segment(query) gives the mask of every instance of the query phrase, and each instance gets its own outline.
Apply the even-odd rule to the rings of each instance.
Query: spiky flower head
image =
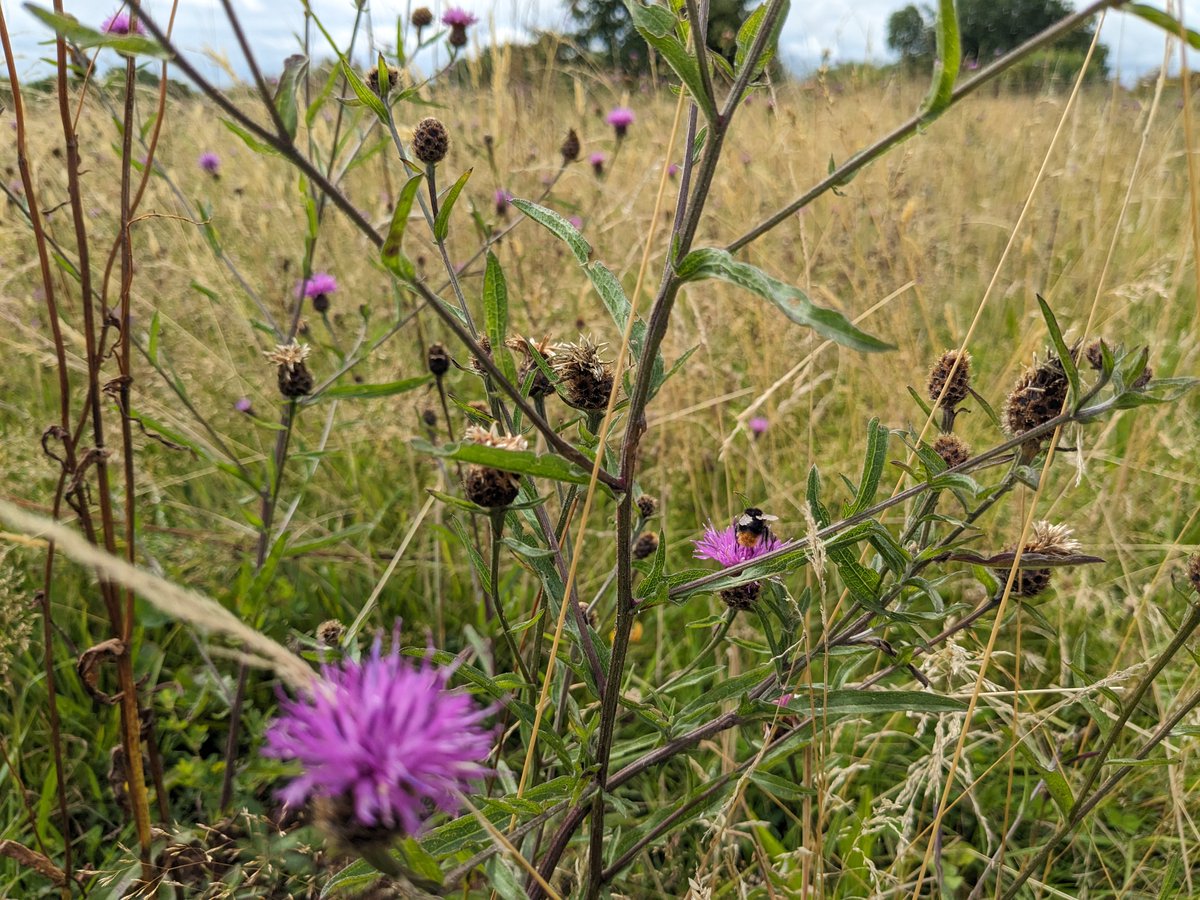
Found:
[[[618,106],[610,111],[606,117],[606,122],[613,127],[618,140],[623,139],[627,132],[628,128],[635,120],[634,112],[630,108],[622,106]]]
[[[952,433],[943,433],[935,440],[932,448],[943,460],[949,468],[953,468],[967,461],[970,457],[970,447],[963,439]]]
[[[463,476],[465,493],[468,499],[480,506],[490,509],[501,509],[510,505],[519,494],[520,477],[515,473],[473,463],[465,468]],[[466,430],[464,439],[479,445],[519,451],[527,449],[529,443],[520,435],[499,435],[494,426],[489,430],[472,424]]]
[[[578,159],[581,149],[581,144],[577,132],[572,127],[569,131],[560,148],[560,152],[562,156],[564,165],[573,162]]]
[[[659,539],[658,535],[652,532],[643,532],[636,540],[633,547],[632,555],[635,560],[643,560],[655,554],[659,547]]]
[[[642,494],[636,501],[640,516],[644,519],[652,517],[657,511],[659,503],[658,499],[654,496],[649,494]]]
[[[316,637],[320,644],[330,647],[337,645],[341,640],[345,633],[345,627],[342,622],[336,619],[329,619],[321,623],[317,628],[315,633]]]
[[[1076,554],[1081,550],[1081,544],[1073,536],[1072,529],[1064,525],[1040,520],[1033,523],[1026,543],[1023,548],[1022,553],[1064,557]],[[1018,570],[1011,591],[1013,596],[1030,598],[1043,593],[1050,585],[1054,571],[1049,568],[1023,568]],[[1006,578],[1008,574],[1008,568],[998,570]]]
[[[528,378],[532,375],[532,381],[529,388],[529,396],[533,398],[545,397],[554,393],[553,385],[539,366],[534,354],[534,350],[551,366],[555,351],[551,345],[549,337],[544,337],[541,341],[534,343],[523,337],[515,337],[506,340],[506,346],[520,353],[523,358],[518,373],[518,383],[523,386]]]
[[[598,411],[606,409],[614,384],[614,376],[611,364],[601,358],[600,352],[606,345],[596,343],[589,337],[581,335],[578,342],[564,342],[555,346],[551,364],[558,378],[561,395],[568,405],[586,411]]]
[[[380,77],[378,66],[370,69],[366,74],[365,80],[367,85],[374,93],[385,97],[397,83],[399,76],[399,69],[393,66],[387,66],[387,79],[385,89],[381,90],[382,81]]]
[[[215,152],[207,151],[199,155],[198,162],[199,167],[205,172],[213,176],[218,176],[221,163],[220,158]]]
[[[422,6],[417,8],[412,11],[410,19],[411,24],[418,29],[422,29],[430,25],[435,20],[432,11],[427,7]]]
[[[272,350],[263,352],[267,360],[278,367],[278,383],[281,394],[286,398],[293,399],[304,396],[311,392],[314,381],[305,364],[311,349],[308,344],[299,344],[294,338],[290,344],[278,345]]]
[[[734,525],[718,530],[710,522],[706,526],[704,534],[700,539],[692,540],[695,547],[694,558],[712,560],[726,567],[740,565],[772,551],[788,546],[791,541],[782,541],[770,531],[765,532],[754,545],[746,546],[739,542],[737,529]]]
[[[145,29],[140,19],[134,23],[128,13],[120,12],[110,16],[103,21],[101,29],[104,33],[118,35],[127,35],[132,34],[145,35]]]
[[[1062,412],[1070,386],[1061,361],[1058,357],[1051,355],[1044,363],[1030,367],[1020,377],[1006,399],[1001,416],[1006,429],[1012,436],[1018,436],[1051,420]]]
[[[752,609],[761,592],[761,582],[755,581],[719,591],[719,597],[725,605],[733,609],[744,611]]]
[[[413,132],[413,151],[418,160],[427,164],[435,164],[442,161],[448,152],[449,142],[448,132],[443,124],[436,117],[427,117],[418,123]]]
[[[936,402],[941,398],[940,407],[946,409],[953,409],[969,395],[970,373],[970,355],[956,350],[947,350],[938,359],[931,368],[928,385],[928,396],[931,401]]]
[[[1107,345],[1103,337],[1089,344],[1085,351],[1085,357],[1091,368],[1097,371],[1102,371],[1103,367],[1103,347]]]
[[[447,688],[451,671],[424,660],[419,666],[401,656],[397,631],[390,653],[384,657],[378,636],[366,660],[346,660],[322,667],[321,678],[308,694],[281,701],[279,715],[267,731],[263,755],[299,761],[302,773],[279,794],[289,807],[313,799],[323,800],[344,818],[345,833],[382,839],[399,833],[417,835],[435,808],[452,814],[460,808],[460,795],[489,772],[483,763],[493,747],[493,735],[481,724],[489,712],[480,708],[470,696]]]

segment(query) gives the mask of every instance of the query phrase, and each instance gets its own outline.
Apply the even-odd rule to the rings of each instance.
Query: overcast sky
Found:
[[[886,20],[893,11],[907,4],[908,0],[831,0],[812,2],[794,2],[782,36],[782,57],[793,70],[803,73],[817,66],[827,51],[833,62],[855,60],[887,61],[890,57],[886,44]],[[297,0],[234,0],[261,66],[269,72],[298,48],[297,33],[303,26],[302,6]],[[459,0],[455,4],[472,10],[480,19],[480,40],[493,33],[500,39],[521,39],[533,28],[569,29],[566,3],[559,0]],[[1129,14],[1110,12],[1101,39],[1110,46],[1110,65],[1126,82],[1160,66],[1163,54],[1164,34]],[[226,57],[238,72],[245,70],[218,0],[181,0],[176,23],[177,40],[185,50],[195,54],[213,53]],[[24,10],[22,3],[0,0],[25,75],[37,71],[39,57],[50,54],[39,42],[47,38],[47,30]],[[339,41],[348,40],[355,11],[354,0],[311,0],[313,9]],[[380,43],[394,44],[396,16],[405,14],[412,4],[405,0],[369,0],[370,16]],[[83,22],[96,25],[120,6],[120,0],[67,0],[65,8]],[[1200,0],[1185,0],[1182,4],[1186,24],[1200,31]],[[152,15],[164,16],[170,8],[168,0],[142,0]],[[424,1],[437,12],[451,4]],[[1154,6],[1164,7],[1168,0],[1152,0]],[[1200,58],[1193,54],[1192,67],[1200,67]]]

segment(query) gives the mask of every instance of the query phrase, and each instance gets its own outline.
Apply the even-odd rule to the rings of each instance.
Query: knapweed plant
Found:
[[[1021,620],[1054,634],[1049,598],[1104,558],[1095,538],[1044,497],[1082,477],[1087,447],[1126,427],[1127,410],[1177,400],[1193,380],[1154,375],[1161,354],[1174,372],[1181,355],[1130,332],[1097,336],[1094,319],[1062,321],[1039,294],[1039,350],[1005,392],[989,391],[1014,354],[974,331],[919,370],[894,361],[902,336],[877,337],[798,287],[793,257],[749,261],[755,242],[916,134],[973,91],[1116,1],[1094,3],[962,80],[955,3],[939,2],[934,83],[916,115],[845,161],[732,240],[718,240],[730,201],[713,216],[724,160],[753,99],[778,116],[771,76],[788,2],[769,0],[750,12],[723,57],[706,47],[708,2],[626,3],[631,22],[669,78],[654,85],[674,109],[656,160],[638,142],[655,121],[625,84],[595,103],[595,123],[562,120],[545,166],[503,168],[503,134],[468,132],[450,106],[486,101],[444,81],[474,79],[478,18],[466,9],[414,9],[385,33],[361,1],[345,45],[304,2],[301,52],[266,67],[231,3],[222,2],[250,81],[220,91],[162,13],[134,5],[94,26],[62,9],[28,8],[55,31],[55,114],[55,155],[31,153],[31,93],[22,87],[0,10],[20,177],[8,200],[31,244],[56,419],[39,433],[46,491],[27,500],[59,525],[1,503],[41,617],[37,751],[11,729],[4,764],[21,800],[0,847],[24,896],[39,890],[173,896],[532,896],[1011,896],[1055,878],[1055,857],[1129,774],[1158,759],[1200,702],[1192,686],[1148,721],[1143,703],[1200,624],[1200,560],[1180,568],[1169,641],[1146,640],[1142,663],[1096,684],[1064,652],[1063,690],[1036,707],[1020,690]],[[890,406],[843,410],[840,428],[866,431],[851,459],[788,445],[779,496],[757,496],[761,483],[728,485],[743,501],[666,516],[667,496],[720,447],[649,444],[676,385],[704,381],[696,348],[672,352],[680,303],[716,297],[771,306],[772,327],[876,357],[898,387]],[[189,302],[206,307],[250,348],[183,338],[170,309],[141,288],[140,262],[184,232],[199,234],[207,257],[189,276]],[[229,140],[191,153],[186,173],[157,158],[171,131],[168,73],[188,80]],[[602,259],[584,218],[631,167],[654,200],[646,232],[618,228],[622,250]],[[79,109],[99,107],[116,123],[118,196],[113,222],[92,213]],[[228,218],[215,198],[239,178],[238,156],[276,174],[255,221]],[[585,298],[579,314],[522,290],[529,266],[551,268],[555,290]],[[856,755],[883,742],[901,754],[855,798]],[[206,523],[231,523],[237,539],[218,548],[175,522],[182,499]],[[1009,778],[1000,818],[973,791],[989,758]],[[772,445],[781,430],[755,407],[742,416],[751,454]],[[240,361],[228,385],[196,379],[195,359],[226,354]],[[197,557],[162,579],[162,535],[187,537]],[[377,456],[392,465],[368,499],[350,489]],[[337,459],[338,431],[358,427],[366,438],[352,460]],[[403,426],[371,403],[421,397]],[[399,373],[381,358],[399,344],[421,363]],[[116,53],[118,76],[98,85],[94,65]],[[214,271],[237,287],[236,300],[210,287]],[[1178,23],[1141,4],[1138,13],[1169,30]],[[397,517],[398,500],[417,493],[419,512]],[[399,581],[420,551],[426,577]],[[80,755],[107,759],[105,785]],[[838,749],[840,763],[823,767],[818,747]],[[653,659],[633,645],[656,631]],[[156,89],[138,87],[158,59]]]

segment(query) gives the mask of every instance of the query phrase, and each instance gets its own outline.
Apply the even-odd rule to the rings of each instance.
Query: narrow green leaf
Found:
[[[1200,50],[1200,34],[1193,30],[1184,28],[1180,21],[1166,12],[1142,3],[1132,3],[1121,5],[1121,11],[1131,13],[1161,28],[1175,37],[1185,37],[1188,44],[1194,49]]]
[[[937,20],[935,28],[937,57],[934,66],[931,86],[921,108],[922,122],[931,122],[950,106],[953,98],[953,89],[958,75],[962,57],[961,42],[955,0],[938,0]]]
[[[885,466],[890,434],[890,429],[881,425],[878,418],[873,418],[868,425],[868,442],[862,475],[855,500],[843,508],[844,516],[849,517],[867,508],[872,502]]]
[[[586,265],[591,256],[592,248],[579,231],[566,219],[556,212],[525,199],[514,198],[511,204],[525,215],[545,228],[568,245],[580,266]]]
[[[1071,389],[1071,402],[1074,403],[1080,396],[1081,386],[1080,377],[1073,356],[1063,337],[1062,332],[1056,318],[1049,305],[1041,295],[1037,293],[1036,297],[1056,351],[1058,355]]]
[[[661,54],[690,92],[698,107],[710,123],[716,120],[717,112],[714,99],[705,93],[699,62],[687,49],[676,34],[677,19],[669,10],[660,6],[645,6],[638,0],[625,0],[635,27],[646,42]]]
[[[130,56],[144,56],[159,59],[172,59],[172,53],[156,40],[147,36],[132,34],[127,35],[111,34],[85,26],[71,16],[59,14],[31,3],[25,3],[25,9],[64,38],[84,49],[97,48],[108,48]]]
[[[152,318],[149,331],[147,355],[152,365],[158,366],[159,345],[161,332],[161,320],[159,312],[156,310]]]
[[[241,139],[252,151],[264,155],[278,155],[278,151],[273,147],[268,144],[261,141],[239,125],[227,119],[221,119],[222,124]]]
[[[472,173],[474,168],[467,170],[459,177],[443,199],[434,222],[434,233],[436,240],[440,242],[445,240],[448,234],[449,224],[449,218],[456,202]]]
[[[797,801],[814,794],[814,790],[799,784],[792,780],[779,777],[756,769],[750,773],[749,778],[754,784],[767,793],[782,800],[789,801]]]
[[[734,67],[739,73],[746,61],[746,57],[764,21],[768,3],[764,2],[757,7],[740,27],[737,34]],[[784,2],[775,20],[772,31],[764,45],[762,53],[755,64],[755,76],[768,69],[777,51],[780,34],[790,11],[790,2]]]
[[[406,281],[412,281],[416,275],[414,265],[403,252],[403,238],[410,212],[423,176],[419,173],[410,178],[400,191],[388,234],[381,248],[381,259],[386,268],[399,278]]]
[[[380,98],[363,80],[343,56],[340,60],[341,70],[359,102],[371,109],[385,125],[389,120],[389,112],[387,107]]]
[[[298,121],[297,87],[301,77],[305,74],[308,66],[308,59],[300,54],[294,54],[285,60],[284,69],[280,77],[273,101],[289,139],[293,141],[297,133]]]
[[[815,691],[811,696],[805,693],[795,695],[786,706],[794,711],[808,713],[815,703],[818,714],[865,715],[898,712],[918,712],[929,713],[956,712],[966,709],[966,704],[961,700],[927,691],[850,689],[839,689],[826,692]]]
[[[429,383],[433,377],[430,373],[396,381],[370,384],[349,384],[331,387],[308,399],[305,403],[312,403],[337,399],[377,399],[411,391]]]
[[[684,282],[697,281],[711,278],[737,285],[775,304],[795,323],[811,328],[823,337],[842,345],[864,352],[875,352],[894,348],[890,345],[860,330],[839,312],[815,305],[803,292],[772,277],[753,266],[736,260],[726,251],[715,248],[702,248],[691,252],[678,266],[677,275]]]
[[[563,458],[554,454],[538,455],[532,451],[509,450],[465,442],[443,446],[435,446],[426,441],[417,439],[410,442],[413,448],[420,452],[470,463],[476,463],[498,469],[575,484],[587,484],[590,480],[590,475]]]
[[[515,384],[517,380],[517,372],[510,352],[505,344],[508,324],[508,302],[507,283],[497,257],[489,250],[486,256],[486,264],[483,287],[483,302],[486,331],[490,340],[492,357],[509,383]]]

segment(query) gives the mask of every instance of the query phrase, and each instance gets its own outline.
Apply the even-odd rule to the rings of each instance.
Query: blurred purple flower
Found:
[[[502,216],[507,214],[508,207],[514,196],[504,188],[500,188],[495,191],[494,198],[497,214]]]
[[[308,280],[297,285],[296,295],[311,298],[336,292],[338,287],[335,277],[328,273],[322,272],[315,272]]]
[[[674,178],[679,174],[680,170],[680,166],[676,163],[672,163],[668,166],[667,173],[669,177]]]
[[[471,13],[459,7],[450,7],[443,13],[441,21],[445,26],[464,28],[477,23],[477,18]]]
[[[299,806],[313,796],[345,801],[353,807],[355,819],[363,826],[393,828],[411,835],[418,834],[433,807],[452,813],[460,808],[459,795],[490,771],[483,764],[493,746],[493,734],[481,724],[490,711],[480,708],[468,694],[449,691],[447,684],[452,670],[436,667],[426,658],[419,667],[400,655],[397,631],[390,654],[382,656],[380,638],[376,638],[370,655],[360,663],[349,659],[322,667],[321,678],[310,694],[281,701],[279,715],[268,729],[262,755],[299,761],[303,772],[279,793],[288,806]]]
[[[752,546],[748,547],[743,546],[738,542],[737,531],[733,525],[718,531],[710,522],[706,527],[703,537],[693,541],[695,548],[694,557],[698,559],[706,559],[718,562],[725,567],[737,565],[754,559],[764,554],[786,546],[791,542],[784,542],[769,531]]]
[[[199,167],[204,171],[211,175],[217,175],[221,164],[220,158],[215,152],[207,151],[200,155],[198,162]]]
[[[248,414],[251,412],[252,408],[251,400],[247,397],[241,397],[235,402],[234,406],[235,410],[241,413]]]
[[[606,157],[604,153],[600,152],[594,152],[589,157],[589,161],[596,175],[599,176],[603,174]]]
[[[758,436],[766,432],[769,426],[769,419],[760,416],[751,418],[747,424],[751,432]]]
[[[606,118],[606,122],[614,128],[617,138],[621,139],[625,137],[628,128],[635,120],[634,112],[628,107],[619,106],[610,111]]]
[[[131,17],[126,13],[121,12],[112,15],[103,21],[101,29],[104,33],[119,35],[128,35],[133,31],[137,34],[145,34],[145,28],[140,20],[131,26]]]
[[[578,230],[582,230],[584,224],[582,219],[578,216],[572,216],[568,218],[568,222],[574,227]]]

